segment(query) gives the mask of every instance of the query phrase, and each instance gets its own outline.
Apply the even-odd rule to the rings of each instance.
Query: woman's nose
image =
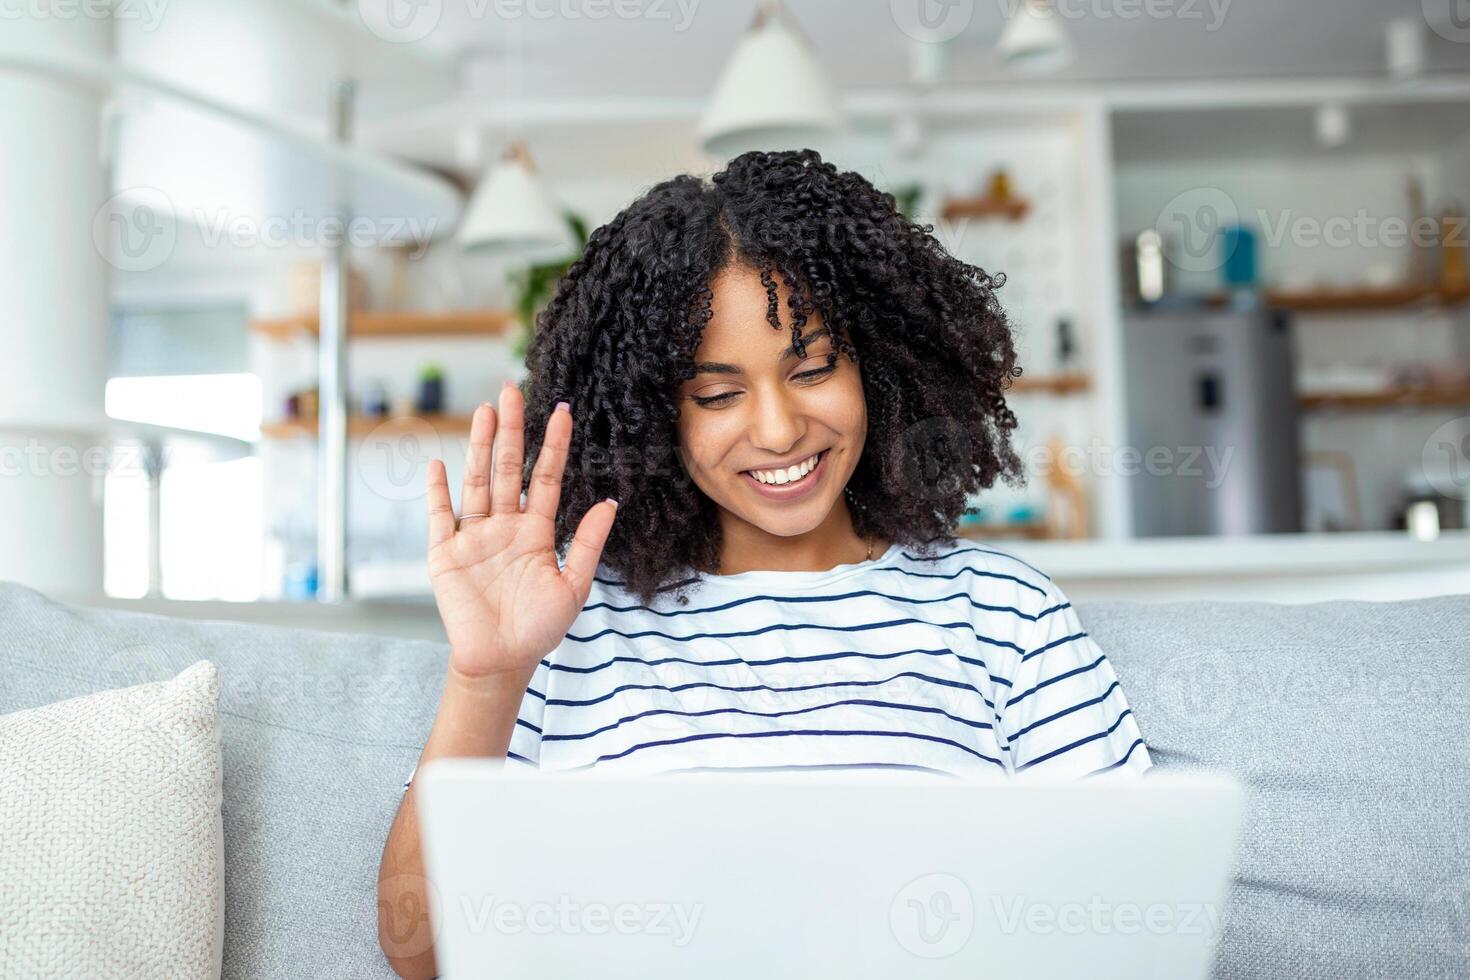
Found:
[[[754,411],[751,436],[753,445],[773,455],[780,455],[790,451],[799,441],[804,431],[804,422],[797,402],[782,391],[765,391],[756,393],[752,400]]]

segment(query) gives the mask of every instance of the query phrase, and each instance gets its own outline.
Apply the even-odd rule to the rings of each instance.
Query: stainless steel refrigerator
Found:
[[[1124,320],[1129,446],[1140,455],[1130,482],[1135,536],[1217,535],[1300,531],[1302,527],[1298,422],[1290,317],[1285,312],[1155,308],[1128,312]]]

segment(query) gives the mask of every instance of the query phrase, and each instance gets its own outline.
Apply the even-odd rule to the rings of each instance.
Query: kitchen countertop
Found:
[[[1051,576],[1072,600],[1126,599],[1144,601],[1207,599],[1301,602],[1335,599],[1392,600],[1427,595],[1470,594],[1470,532],[1454,530],[1429,543],[1391,532],[1137,539],[1118,541],[1065,541],[975,540],[1018,557]],[[232,602],[57,596],[81,604],[200,619],[254,622],[357,633],[402,635],[442,641],[443,633],[421,560],[391,564],[372,573],[378,585],[398,591],[328,605],[305,601]],[[353,569],[354,582],[366,582],[362,569]]]
[[[1402,532],[1355,532],[1226,536],[1222,537],[1165,537],[1120,540],[1059,541],[975,540],[1014,555],[1055,577],[1083,578],[1246,575],[1266,572],[1272,575],[1355,572],[1360,573],[1435,566],[1462,566],[1470,570],[1470,531],[1448,531],[1433,541],[1419,541]]]

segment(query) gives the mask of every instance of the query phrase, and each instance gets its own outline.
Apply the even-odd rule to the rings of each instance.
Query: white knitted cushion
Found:
[[[218,676],[214,664],[200,660],[171,680],[90,695],[0,717],[0,977],[219,978],[223,936],[223,886],[222,781],[218,715]]]

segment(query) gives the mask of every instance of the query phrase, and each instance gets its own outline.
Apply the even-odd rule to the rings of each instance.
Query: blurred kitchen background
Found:
[[[1470,590],[1470,23],[1453,0],[846,0],[107,0],[27,0],[0,9],[0,577],[79,601],[202,616],[436,634],[424,563],[424,460],[445,458],[456,497],[470,411],[522,368],[531,319],[586,236],[650,184],[681,171],[710,173],[741,149],[809,145],[892,193],[958,256],[1009,279],[998,294],[1018,326],[1024,371],[1013,392],[1030,484],[982,494],[963,531],[1033,561],[1079,598],[1386,599]]]

